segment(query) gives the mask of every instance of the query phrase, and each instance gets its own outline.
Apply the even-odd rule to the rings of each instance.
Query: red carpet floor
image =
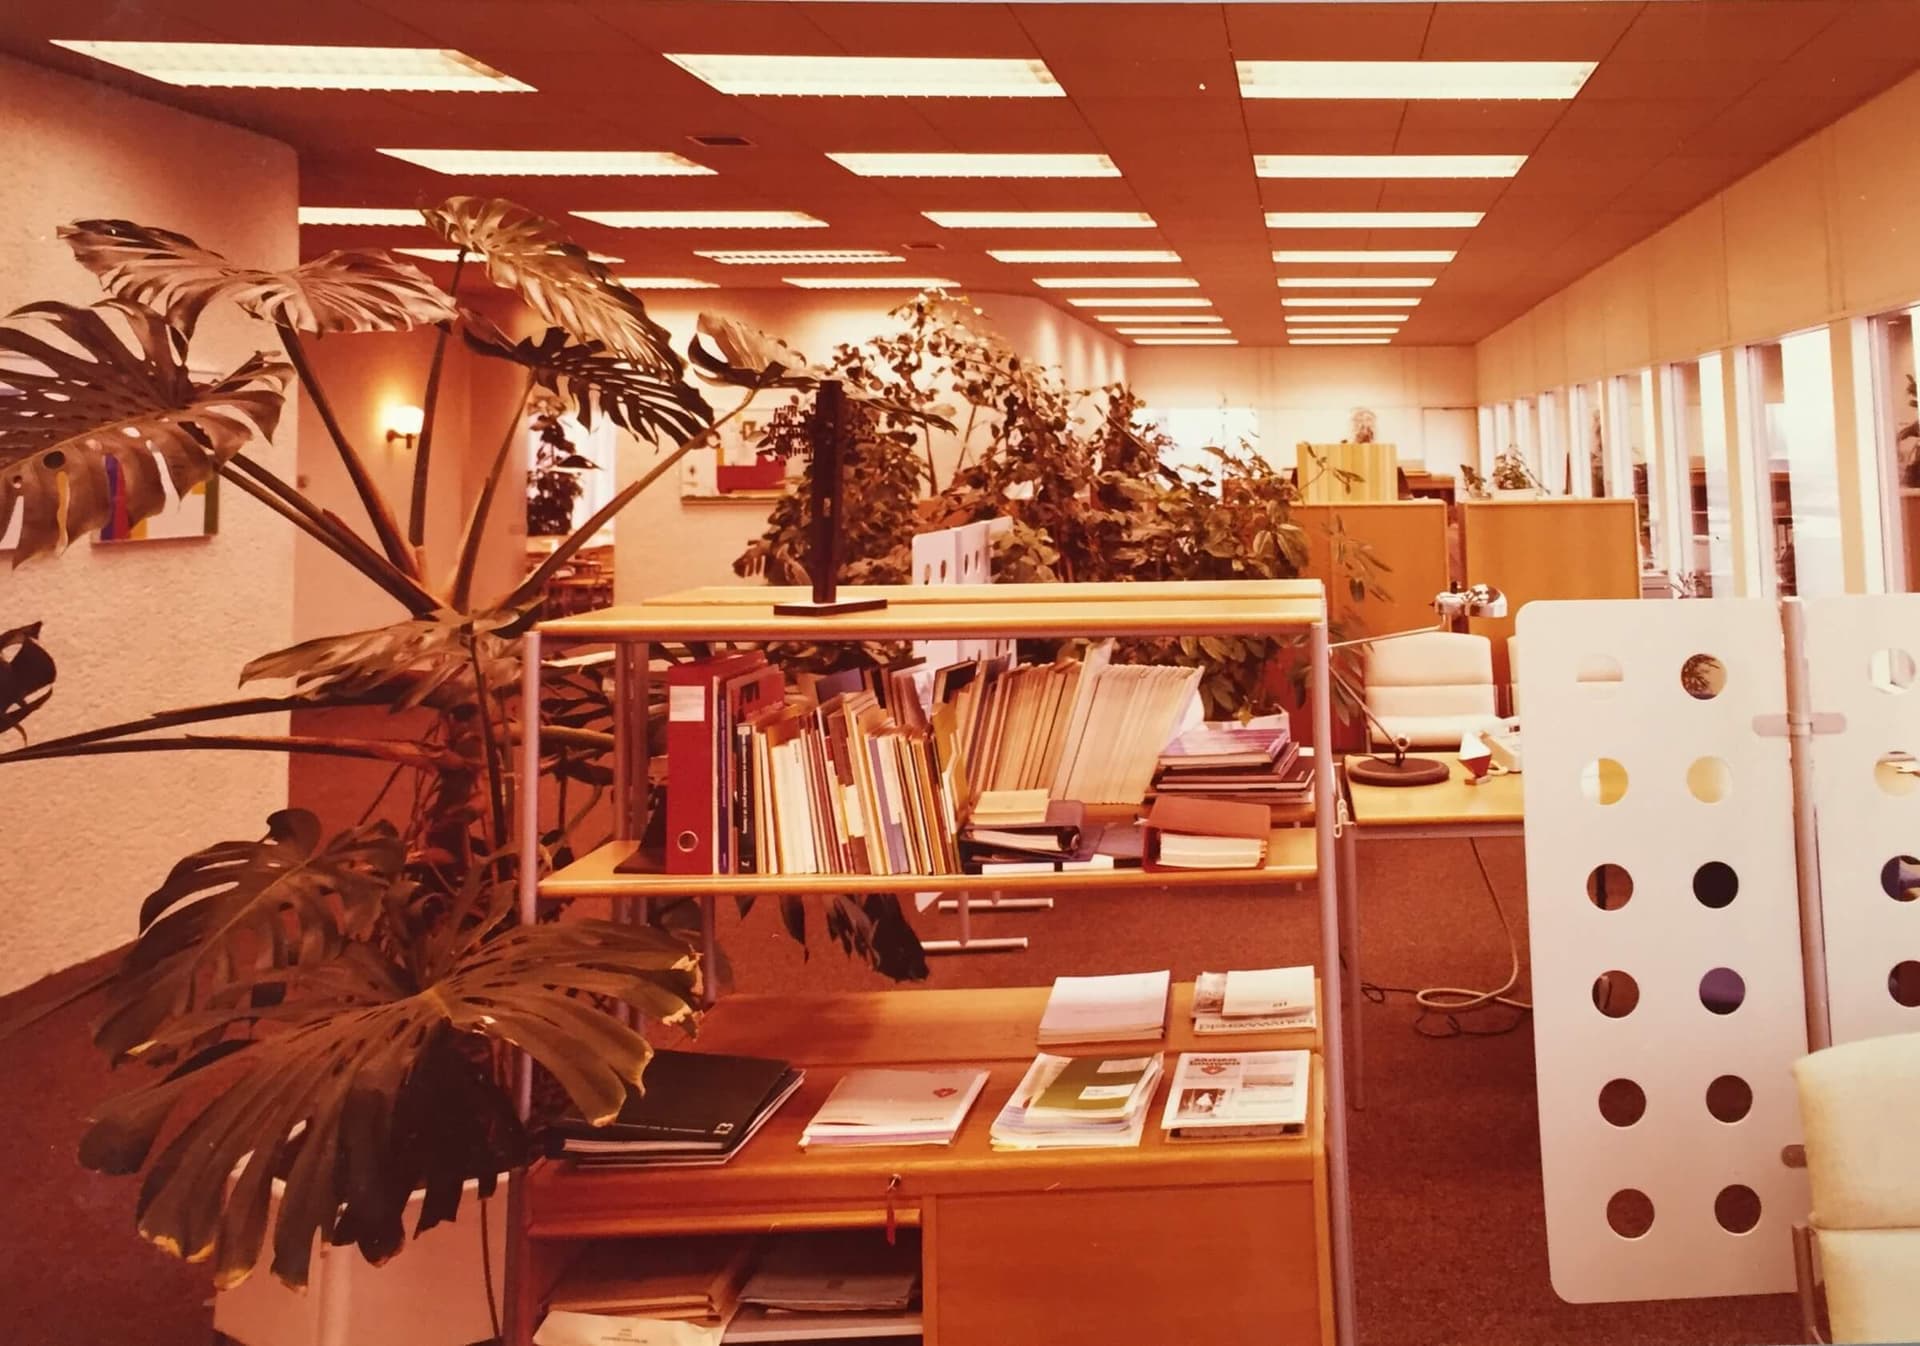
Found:
[[[1414,1032],[1414,1008],[1399,995],[1365,1008],[1367,1108],[1353,1119],[1352,1160],[1361,1341],[1369,1346],[1572,1346],[1576,1343],[1779,1344],[1799,1338],[1791,1297],[1576,1306],[1557,1300],[1547,1276],[1529,1023],[1504,1036],[1429,1040]],[[81,1116],[111,1083],[84,1041],[91,1005],[58,1012],[0,1042],[0,1077],[7,1091],[7,1143],[1,1149],[0,1340],[18,1346],[136,1343],[140,1346],[205,1346],[210,1323],[201,1276],[141,1244],[130,1227],[134,1184],[87,1174],[72,1159]],[[1030,953],[936,959],[936,985],[1042,984],[1056,974],[1171,966],[1178,978],[1227,962],[1308,961],[1316,947],[1312,907],[1306,898],[1062,898],[1056,910],[979,917],[979,933],[1024,933],[1034,941]],[[1506,975],[1507,951],[1466,842],[1405,842],[1364,848],[1367,978],[1388,985],[1494,985]],[[741,989],[871,987],[872,979],[825,945],[803,958],[765,908],[723,930]],[[1509,910],[1524,931],[1522,862],[1518,842],[1489,842],[1483,852]],[[0,1003],[0,1024],[17,1018],[35,997],[33,991]],[[919,920],[928,937],[952,934],[952,916]]]

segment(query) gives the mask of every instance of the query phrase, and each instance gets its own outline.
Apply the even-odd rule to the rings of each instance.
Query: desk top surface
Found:
[[[1438,826],[1455,825],[1464,827],[1484,823],[1516,823],[1523,820],[1523,782],[1518,774],[1491,776],[1475,785],[1456,753],[1414,752],[1409,754],[1446,763],[1450,770],[1449,780],[1431,785],[1399,786],[1365,785],[1347,781],[1353,820],[1358,827],[1406,825]]]

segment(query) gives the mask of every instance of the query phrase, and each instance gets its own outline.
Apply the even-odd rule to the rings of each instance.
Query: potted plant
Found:
[[[26,730],[51,689],[62,613],[0,636],[0,733],[20,739],[0,760],[16,770],[51,758],[165,750],[315,754],[378,761],[411,786],[396,816],[326,835],[312,813],[282,809],[253,837],[216,840],[182,859],[140,906],[133,950],[107,983],[95,1044],[139,1083],[98,1108],[81,1142],[81,1162],[104,1173],[143,1174],[138,1232],[175,1256],[209,1261],[215,1286],[236,1286],[263,1260],[290,1287],[308,1282],[316,1242],[356,1246],[369,1262],[384,1263],[415,1235],[454,1219],[470,1183],[483,1200],[531,1151],[511,1090],[509,1047],[523,1051],[586,1118],[609,1120],[644,1072],[651,1047],[611,1009],[628,1005],[650,1022],[687,1023],[702,979],[685,909],[660,907],[641,925],[586,918],[524,926],[515,915],[517,774],[519,718],[542,717],[540,774],[558,780],[558,805],[541,818],[543,861],[570,856],[589,812],[578,804],[612,779],[609,689],[580,669],[552,673],[540,707],[519,705],[518,635],[539,617],[547,582],[604,524],[773,382],[805,390],[815,377],[792,351],[728,320],[705,316],[688,353],[707,384],[741,389],[739,405],[717,414],[643,303],[547,219],[507,201],[455,196],[422,216],[458,253],[451,293],[382,251],[333,252],[283,272],[248,268],[163,229],[120,220],[79,221],[60,233],[107,294],[98,304],[33,303],[0,320],[0,348],[15,395],[0,400],[0,519],[22,511],[16,563],[50,557],[106,521],[110,472],[134,521],[163,508],[162,470],[180,494],[214,476],[283,519],[406,610],[399,622],[258,654],[240,669],[242,681],[283,680],[281,688],[31,741]],[[588,420],[603,415],[664,452],[505,593],[477,593],[475,571],[495,492],[539,391]],[[436,326],[409,507],[403,515],[377,488],[306,357],[309,339]],[[494,362],[523,387],[443,583],[425,574],[420,558],[442,362],[454,339]],[[297,380],[354,484],[366,523],[356,528],[251,455],[250,444],[272,436]],[[274,343],[218,378],[190,372],[196,321],[211,304],[233,304],[268,327]],[[323,707],[408,710],[377,737],[248,732],[248,716]],[[478,269],[548,325],[540,338],[514,341],[458,304],[458,281]]]
[[[1493,464],[1491,482],[1493,496],[1497,498],[1536,498],[1546,493],[1524,458],[1512,445],[1496,456]]]

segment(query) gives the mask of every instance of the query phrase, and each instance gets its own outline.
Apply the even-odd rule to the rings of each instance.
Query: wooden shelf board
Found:
[[[1137,868],[1031,874],[867,875],[712,875],[620,874],[615,868],[636,850],[636,841],[612,841],[548,876],[540,885],[540,895],[548,900],[664,896],[830,895],[937,891],[942,893],[981,892],[1125,892],[1306,883],[1317,877],[1316,832],[1310,828],[1280,827],[1271,832],[1267,867],[1244,870],[1145,871]]]
[[[809,592],[796,588],[731,588],[700,589],[541,623],[540,632],[557,639],[640,641],[895,640],[922,638],[1107,636],[1264,635],[1298,631],[1325,620],[1324,590],[1317,580],[1202,583],[1151,583],[842,587],[841,598],[884,597],[888,607],[823,617],[775,614],[775,603],[805,600]]]

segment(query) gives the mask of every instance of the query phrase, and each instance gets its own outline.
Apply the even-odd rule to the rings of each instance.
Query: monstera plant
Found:
[[[105,1173],[143,1174],[136,1221],[144,1237],[187,1260],[209,1259],[221,1287],[247,1277],[271,1237],[273,1274],[304,1285],[316,1235],[382,1261],[403,1245],[409,1196],[425,1191],[416,1232],[453,1217],[468,1179],[484,1193],[530,1150],[509,1089],[509,1047],[523,1050],[588,1119],[609,1120],[649,1059],[649,1043],[611,1010],[628,1005],[650,1021],[686,1021],[703,975],[682,913],[666,907],[642,925],[583,918],[524,926],[515,915],[514,795],[537,784],[515,776],[520,719],[542,717],[542,774],[559,778],[560,812],[542,838],[547,859],[568,854],[591,799],[610,781],[611,703],[595,676],[556,669],[542,707],[519,706],[518,635],[537,618],[548,581],[599,528],[741,407],[717,415],[642,302],[548,220],[509,202],[460,196],[422,214],[458,253],[452,294],[385,252],[335,252],[281,272],[239,266],[178,234],[122,220],[83,220],[60,232],[106,292],[96,305],[32,304],[0,320],[7,397],[0,397],[0,521],[21,516],[16,563],[50,556],[107,521],[114,494],[135,522],[215,476],[276,514],[404,608],[400,621],[258,655],[239,678],[286,680],[276,690],[35,740],[28,731],[56,684],[40,622],[0,634],[0,764],[169,749],[317,753],[378,761],[417,786],[401,821],[367,821],[331,837],[303,810],[275,812],[258,837],[219,841],[182,859],[138,908],[137,942],[108,985],[96,1044],[143,1080],[99,1109],[82,1139],[82,1162]],[[476,570],[499,482],[525,425],[525,398],[504,431],[444,579],[423,567],[425,496],[446,347],[456,339],[511,371],[528,395],[544,388],[585,421],[604,415],[662,452],[507,593],[476,594]],[[314,372],[310,339],[437,327],[405,515],[379,491]],[[297,381],[344,465],[366,518],[357,527],[248,452],[273,434]],[[779,343],[723,319],[704,318],[688,354],[710,386],[807,388],[818,376]],[[265,323],[272,345],[220,377],[199,377],[188,363],[198,318],[219,303]],[[246,717],[319,707],[402,709],[389,736],[299,736],[245,731]],[[459,279],[478,268],[547,325],[540,337],[515,341],[459,304]]]

